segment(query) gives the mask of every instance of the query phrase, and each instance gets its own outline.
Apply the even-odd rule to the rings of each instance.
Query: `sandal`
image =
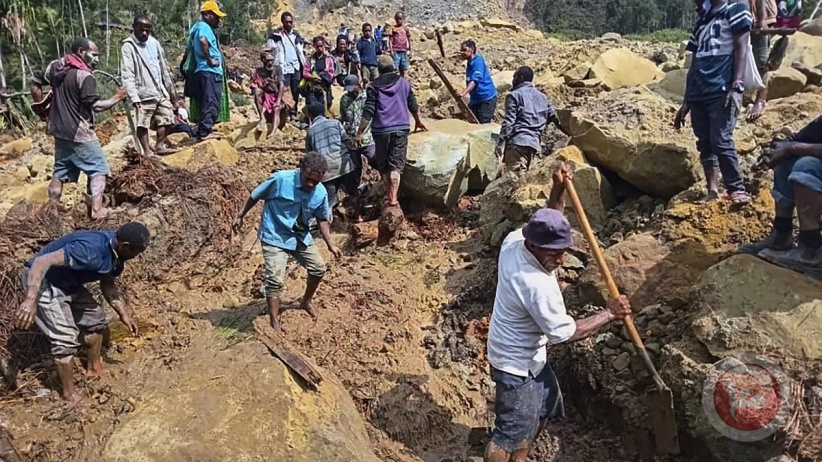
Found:
[[[726,200],[728,200],[733,204],[747,204],[751,202],[753,198],[745,191],[736,191],[726,196]]]

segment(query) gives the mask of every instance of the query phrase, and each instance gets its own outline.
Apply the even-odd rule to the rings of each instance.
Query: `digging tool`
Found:
[[[656,389],[650,394],[650,411],[652,428],[654,432],[657,452],[668,454],[679,454],[679,449],[677,429],[674,413],[672,392],[662,380],[651,360],[630,315],[625,317],[623,321],[644,364],[651,376]],[[576,213],[586,239],[589,243],[590,249],[606,283],[610,296],[616,298],[621,296],[610,272],[596,237],[593,232],[572,182],[569,179],[566,183],[566,190]]]

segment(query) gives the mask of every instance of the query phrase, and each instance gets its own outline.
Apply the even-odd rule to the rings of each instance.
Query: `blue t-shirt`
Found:
[[[475,82],[475,87],[470,93],[470,97],[469,104],[478,104],[496,98],[497,94],[496,88],[484,59],[481,55],[477,54],[468,62],[466,69],[466,86],[471,82]]]
[[[298,243],[309,245],[314,241],[308,228],[311,218],[319,220],[328,220],[331,213],[326,189],[322,184],[318,184],[313,190],[302,189],[300,174],[300,169],[275,172],[252,192],[251,197],[255,200],[260,200],[264,201],[263,211],[259,228],[258,238],[265,244],[289,250],[296,250]]]
[[[84,284],[101,280],[108,276],[118,277],[124,269],[124,262],[118,258],[112,246],[116,233],[112,231],[79,231],[66,235],[44,246],[37,255],[24,265],[30,269],[35,258],[50,253],[63,249],[65,255],[64,266],[50,268],[44,278],[52,285],[70,294],[78,291]]]
[[[752,17],[746,2],[726,3],[713,9],[706,15],[699,17],[686,49],[694,53],[692,63],[687,76],[685,101],[701,101],[713,99],[726,94],[731,88],[733,77],[734,49],[733,45],[734,37],[750,31],[752,27]]]
[[[195,72],[210,72],[222,75],[222,55],[219,49],[218,42],[213,30],[208,24],[203,21],[198,21],[191,29],[189,36],[190,43],[194,50],[194,54],[196,63],[196,67]],[[210,57],[217,60],[221,65],[214,67],[209,65],[208,60],[201,48],[200,41],[200,37],[205,37],[209,44],[209,53]]]

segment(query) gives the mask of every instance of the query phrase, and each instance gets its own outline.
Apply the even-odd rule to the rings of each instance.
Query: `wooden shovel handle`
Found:
[[[591,227],[573,184],[572,180],[567,180],[565,183],[566,192],[570,199],[579,221],[584,235],[588,243],[591,251],[605,281],[611,298],[618,298],[620,294],[611,274],[597,239]],[[638,347],[641,357],[659,390],[666,388],[659,375],[652,363],[641,338],[635,326],[631,315],[627,315],[623,320],[624,324],[628,331],[634,344]]]

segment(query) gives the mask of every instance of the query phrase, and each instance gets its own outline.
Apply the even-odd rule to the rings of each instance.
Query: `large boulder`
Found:
[[[613,90],[624,87],[648,84],[661,79],[664,73],[651,61],[637,55],[627,48],[614,48],[603,53],[597,58],[590,70],[587,78],[599,78],[607,88]]]
[[[477,125],[462,121],[453,120],[426,120],[428,132],[410,135],[409,140],[407,164],[402,176],[401,191],[405,195],[435,206],[453,207],[466,191],[482,191],[499,173],[499,161],[494,152],[496,141],[494,135],[499,132],[499,125],[493,124]]]
[[[173,154],[162,157],[163,162],[174,167],[196,170],[203,167],[216,164],[231,166],[236,165],[239,159],[239,153],[226,139],[218,139],[216,140],[208,140],[185,148]]]
[[[516,31],[522,30],[519,26],[509,21],[497,18],[486,18],[480,20],[480,24],[485,27],[489,28],[502,29],[508,29]]]
[[[513,78],[515,71],[509,70],[503,71],[494,72],[491,76],[498,93],[500,95],[511,90],[512,86]]]
[[[693,185],[699,177],[699,164],[692,135],[674,130],[670,123],[677,107],[644,87],[601,94],[599,98],[580,108],[579,112],[565,109],[558,111],[558,117],[565,132],[571,136],[574,143],[584,152],[587,159],[595,165],[605,167],[617,173],[620,177],[651,196],[669,198]]]
[[[791,67],[793,62],[800,62],[810,67],[815,67],[822,64],[822,37],[816,37],[800,32],[798,32],[788,37],[788,45],[782,63],[781,67]]]
[[[545,206],[553,184],[552,176],[560,162],[567,162],[574,172],[574,183],[581,201],[584,205],[589,221],[595,226],[602,225],[605,221],[607,211],[616,204],[610,185],[597,168],[590,165],[585,159],[581,151],[576,146],[569,146],[559,150],[546,158],[533,163],[530,170],[518,177],[506,175],[489,185],[481,200],[480,226],[485,241],[496,246],[500,245],[507,232],[526,222],[535,211]],[[573,224],[577,222],[572,206],[568,201],[566,213]]]
[[[818,37],[822,37],[822,18],[818,18],[808,22],[800,28],[800,32],[812,36]]]
[[[803,73],[796,69],[791,67],[783,67],[771,73],[767,84],[768,89],[767,96],[768,100],[788,97],[800,92],[804,87],[807,81],[807,77]]]
[[[803,74],[807,79],[807,84],[819,86],[822,85],[822,70],[818,67],[810,67],[800,62],[792,62],[792,67]]]
[[[765,355],[777,352],[780,358],[811,363],[822,360],[822,281],[818,281],[751,256],[739,255],[723,261],[707,270],[700,278],[693,290],[702,312],[693,323],[694,334],[715,357],[723,357],[748,352]]]
[[[349,395],[327,372],[318,392],[307,391],[295,379],[283,363],[271,356],[262,344],[247,341],[228,349],[208,350],[208,354],[193,352],[176,366],[169,379],[156,381],[137,403],[136,410],[127,416],[116,428],[105,447],[102,459],[112,461],[146,462],[164,460],[220,461],[261,460],[368,462],[378,461],[371,451],[364,424]]]
[[[635,234],[604,250],[605,259],[620,293],[628,297],[634,309],[638,311],[647,306],[657,303],[665,303],[686,298],[688,289],[698,273],[687,266],[678,253],[660,242],[650,234]],[[579,283],[580,294],[584,301],[602,306],[610,296],[602,279],[599,268],[593,262],[582,273]]]
[[[661,96],[677,103],[681,103],[684,99],[688,69],[678,69],[666,72],[661,80],[648,86],[651,90],[657,93]]]

